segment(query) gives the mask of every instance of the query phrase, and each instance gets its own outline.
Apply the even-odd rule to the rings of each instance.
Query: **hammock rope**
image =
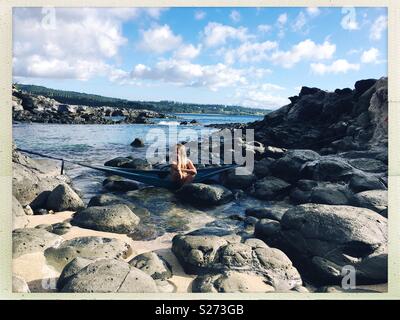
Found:
[[[143,170],[126,168],[103,166],[96,166],[52,156],[28,150],[18,148],[15,150],[25,153],[34,155],[45,158],[61,161],[61,174],[63,174],[64,168],[64,162],[71,163],[80,166],[110,174],[117,175],[130,180],[133,180],[158,187],[171,188],[175,188],[176,184],[168,178],[169,171],[163,170]],[[231,164],[233,165],[226,165],[218,167],[206,168],[197,169],[197,174],[193,182],[202,182],[212,177],[225,171],[239,167],[239,165]]]

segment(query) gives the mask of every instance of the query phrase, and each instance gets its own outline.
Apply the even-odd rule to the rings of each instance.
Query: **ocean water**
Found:
[[[171,137],[176,137],[178,141],[187,140],[193,140],[207,136],[217,129],[204,127],[205,125],[215,123],[246,123],[263,119],[259,116],[251,116],[204,114],[175,114],[177,118],[161,119],[152,119],[155,124],[82,125],[23,123],[13,124],[13,138],[18,147],[71,160],[84,162],[95,165],[103,165],[105,161],[120,156],[131,156],[144,159],[146,148],[134,148],[129,145],[137,137],[142,138],[146,145],[150,145],[155,139],[165,138],[168,146]],[[105,175],[100,172],[71,164],[65,164],[66,173],[71,177],[75,188],[79,191],[86,202],[93,196],[100,193]],[[200,125],[176,125],[182,121],[190,121],[197,120]]]

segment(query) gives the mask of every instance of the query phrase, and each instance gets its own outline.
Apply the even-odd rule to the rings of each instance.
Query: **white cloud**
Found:
[[[306,10],[307,14],[313,17],[318,16],[321,12],[319,8],[317,7],[308,7]]]
[[[13,76],[20,77],[66,78],[85,80],[97,75],[102,75],[108,72],[111,68],[106,61],[117,58],[120,47],[126,44],[127,40],[122,34],[122,22],[138,17],[139,13],[148,14],[147,12],[136,8],[128,9],[105,9],[83,8],[76,9],[68,8],[57,8],[54,24],[45,24],[45,18],[49,11],[43,11],[39,8],[16,8],[13,12],[13,58]]]
[[[370,39],[373,40],[379,40],[382,38],[382,34],[387,28],[387,17],[382,15],[383,16],[380,16],[376,19],[371,27],[370,32]]]
[[[361,62],[364,63],[375,63],[375,64],[379,63],[379,62],[378,58],[380,54],[379,50],[375,48],[372,48],[368,50],[363,52],[361,58]]]
[[[277,20],[278,25],[282,26],[286,24],[288,20],[288,16],[287,13],[284,13],[280,15],[279,16]]]
[[[265,109],[275,109],[287,104],[291,102],[287,98],[280,95],[275,92],[286,89],[278,85],[269,83],[264,84],[257,84],[244,86],[236,89],[235,94],[235,102],[238,104],[249,107]]]
[[[161,54],[165,52],[174,50],[178,48],[182,43],[182,39],[180,35],[175,35],[168,25],[164,24],[166,25],[160,26],[156,26],[147,30],[142,31],[142,39],[139,45],[140,48],[147,51],[156,53]]]
[[[225,44],[228,39],[235,39],[240,41],[244,41],[252,37],[248,32],[247,28],[241,27],[236,28],[218,23],[214,22],[209,22],[205,28],[203,34],[204,38],[204,42],[206,46],[211,47],[217,46]]]
[[[343,17],[341,21],[341,25],[343,29],[352,31],[354,30],[358,30],[359,28],[358,22],[357,21],[356,12],[355,8],[350,7],[346,7],[342,9],[342,11]]]
[[[290,68],[296,64],[301,61],[313,59],[314,60],[324,60],[331,59],[336,50],[336,45],[326,41],[322,44],[316,44],[313,40],[307,39],[293,46],[290,50],[286,51],[282,51],[278,50],[272,54],[271,59],[275,64],[279,64],[286,68]]]
[[[236,10],[232,10],[230,15],[230,19],[234,22],[236,23],[240,21],[241,20],[241,16],[239,12]]]
[[[293,31],[298,32],[308,32],[303,30],[307,23],[307,20],[305,14],[302,12],[300,12],[293,23],[292,26]]]
[[[257,68],[236,69],[220,63],[213,65],[205,65],[195,64],[188,61],[170,59],[168,60],[161,60],[152,67],[141,64],[135,66],[129,75],[125,75],[121,73],[121,77],[116,77],[117,80],[124,82],[131,80],[138,81],[159,81],[180,86],[195,87],[205,87],[215,92],[221,88],[248,85],[248,77],[259,79],[271,71],[267,69]]]
[[[356,71],[357,71],[361,68],[359,64],[352,64],[347,61],[348,60],[342,59],[340,59],[335,61],[328,65],[327,64],[319,63],[312,63],[311,66],[311,70],[315,73],[321,75],[333,73],[332,74],[346,73],[351,70]]]
[[[257,28],[259,32],[265,33],[269,32],[272,28],[272,26],[270,25],[264,24],[260,24],[262,25],[258,25]]]
[[[233,64],[237,61],[244,63],[251,62],[259,62],[263,60],[268,60],[268,54],[272,50],[278,48],[278,43],[274,41],[266,41],[264,42],[256,42],[252,43],[250,42],[246,42],[242,44],[238,47],[234,49],[225,49],[220,53],[224,53],[225,57],[225,63],[229,64]]]
[[[205,18],[206,16],[206,12],[204,11],[196,11],[194,16],[196,20],[201,20]]]
[[[186,45],[183,45],[180,47],[178,49],[174,54],[174,57],[178,59],[185,60],[189,60],[193,59],[199,55],[201,51],[201,45],[198,45],[196,48],[194,45],[190,44]]]

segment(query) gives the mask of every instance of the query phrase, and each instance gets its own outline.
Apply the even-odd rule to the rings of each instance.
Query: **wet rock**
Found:
[[[129,265],[129,264],[123,261],[112,259],[102,259],[91,263],[73,275],[71,277],[66,283],[61,290],[63,292],[118,292],[145,293],[153,293],[158,292],[155,281],[148,275],[142,271]]]
[[[386,281],[387,277],[387,219],[369,209],[347,206],[337,206],[317,204],[303,204],[288,210],[284,215],[281,221],[281,229],[278,241],[273,243],[287,252],[296,260],[298,265],[310,276],[324,284],[338,282],[342,280],[341,272],[343,267],[349,265],[354,267],[356,271],[357,281],[368,283]],[[269,238],[260,238],[269,244]]]
[[[101,258],[114,259],[112,258],[123,259],[130,255],[131,249],[129,245],[119,240],[111,238],[106,238],[91,236],[86,237],[79,237],[64,241],[60,246],[46,249],[44,253],[48,263],[55,267],[59,270],[63,269],[65,265],[77,257],[89,259],[96,259]]]
[[[355,194],[353,198],[353,204],[356,206],[367,208],[384,215],[387,215],[388,199],[388,194],[387,190],[368,190]]]
[[[287,210],[293,206],[283,203],[282,204],[270,205],[265,207],[257,208],[248,208],[245,212],[246,216],[252,216],[261,219],[265,218],[274,220],[279,221],[283,218],[282,217]]]
[[[70,210],[71,211],[75,211],[80,209],[84,207],[84,203],[71,187],[65,184],[60,184],[50,193],[47,199],[46,205],[46,209],[53,210],[57,212]]]
[[[30,293],[30,290],[26,282],[23,278],[16,275],[13,275],[12,278],[12,292],[15,293]]]
[[[194,183],[190,184],[187,184],[181,187],[177,192],[177,196],[183,200],[195,205],[200,206],[213,206],[223,204],[228,202],[233,199],[233,195],[231,191],[224,187],[219,185],[209,185],[201,183]]]
[[[251,191],[252,195],[259,199],[266,200],[281,200],[287,195],[291,185],[285,181],[276,177],[269,176],[257,181],[254,185],[254,189]]]
[[[104,180],[103,184],[104,188],[108,190],[109,191],[120,191],[122,192],[136,190],[139,188],[139,183],[135,181],[119,180],[112,180],[108,178],[109,179]]]
[[[262,276],[252,275],[243,274],[243,273],[227,271],[220,274],[214,275],[209,275],[199,276],[193,281],[192,286],[192,292],[211,293],[236,293],[238,292],[243,293],[266,292],[271,292],[275,291],[274,287],[268,284],[266,284],[264,279]]]
[[[82,227],[102,231],[120,233],[131,233],[140,222],[140,218],[133,213],[128,206],[121,204],[115,204],[117,205],[101,206],[98,207],[94,206],[89,207],[74,214],[72,221],[72,224]]]
[[[12,216],[13,230],[26,227],[28,225],[29,221],[28,217],[27,217],[23,208],[17,199],[13,196],[12,197]]]
[[[255,175],[258,179],[263,178],[266,176],[271,175],[270,167],[273,163],[275,160],[271,158],[266,158],[259,161],[256,161],[254,164],[254,173]]]
[[[145,159],[137,158],[135,158],[127,157],[131,160],[120,167],[127,168],[143,170],[148,170],[152,169],[152,165]]]
[[[139,147],[144,147],[144,143],[143,139],[139,138],[135,138],[133,142],[132,141],[131,146],[138,148]]]
[[[261,239],[267,239],[270,244],[273,240],[279,233],[281,229],[280,224],[278,221],[268,219],[264,218],[265,219],[262,219],[255,225],[254,236]]]
[[[112,159],[104,163],[105,166],[118,167],[124,167],[122,166],[131,162],[131,159],[130,159],[126,157],[119,157]]]
[[[139,255],[135,257],[131,260],[129,262],[130,265],[144,272],[149,275],[155,280],[165,280],[172,277],[171,267],[169,265],[166,261],[153,252],[144,253]]]
[[[16,258],[20,256],[25,254],[37,252],[41,252],[50,247],[57,246],[63,241],[63,238],[59,236],[42,229],[32,228],[26,228],[24,229],[15,229],[12,234],[13,250],[13,258]]]

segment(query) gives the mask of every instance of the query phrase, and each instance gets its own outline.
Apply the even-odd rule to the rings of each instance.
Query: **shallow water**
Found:
[[[95,125],[78,125],[25,123],[13,124],[13,137],[18,147],[54,156],[97,165],[102,165],[106,161],[118,156],[132,156],[140,158],[145,158],[146,148],[134,148],[129,145],[136,137],[143,138],[147,147],[155,137],[159,138],[162,133],[173,135],[184,133],[184,137],[178,137],[178,141],[187,139],[192,140],[207,136],[217,129],[203,127],[207,124],[214,123],[247,122],[258,120],[262,117],[252,116],[244,116],[177,114],[178,119],[152,119],[156,124],[151,125],[143,124]],[[149,226],[161,226],[162,231],[172,232],[185,229],[196,220],[193,213],[189,218],[187,209],[174,206],[173,210],[164,206],[162,196],[159,201],[153,197],[154,203],[146,204],[138,202],[138,205],[149,209],[154,213],[150,219],[142,219],[143,222],[147,221]],[[103,192],[102,183],[105,178],[105,174],[101,172],[66,163],[65,171],[71,178],[75,188],[79,191],[84,201],[88,202],[92,197]],[[252,202],[243,200],[233,202],[214,210],[207,210],[211,216],[225,216],[239,212],[243,212],[244,207],[253,206]],[[167,124],[179,121],[190,121],[194,119],[201,124],[184,126],[171,126]],[[189,133],[187,129],[192,129]],[[145,195],[141,191],[141,196]],[[157,211],[153,208],[157,206]]]

